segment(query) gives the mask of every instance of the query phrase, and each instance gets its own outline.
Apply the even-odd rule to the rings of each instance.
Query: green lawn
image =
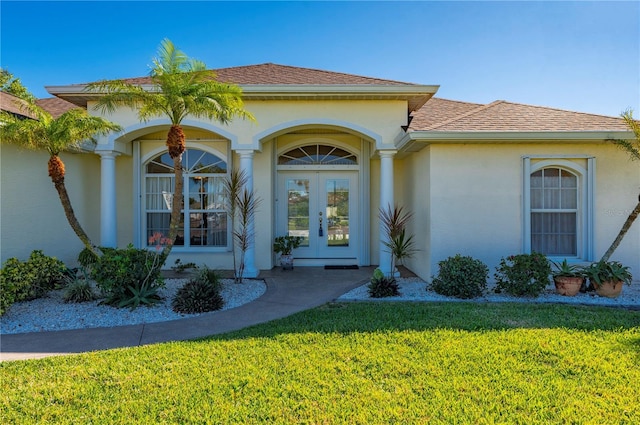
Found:
[[[332,304],[278,321],[210,339],[117,350],[89,354],[0,364],[1,384],[0,423],[9,423],[340,423],[413,423],[472,424],[515,423],[640,424],[640,312],[614,309],[551,305],[449,303],[355,303]]]

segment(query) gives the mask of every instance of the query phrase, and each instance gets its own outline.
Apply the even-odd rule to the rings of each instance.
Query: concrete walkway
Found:
[[[144,345],[156,343],[191,339],[229,332],[283,317],[330,302],[348,291],[365,283],[373,273],[374,267],[367,267],[356,270],[326,270],[322,268],[298,268],[285,271],[278,269],[262,271],[259,277],[265,280],[267,289],[264,295],[252,302],[236,308],[218,312],[207,313],[196,317],[164,322],[106,328],[96,328],[60,331],[2,335],[0,339],[0,361],[41,358],[51,356]]]

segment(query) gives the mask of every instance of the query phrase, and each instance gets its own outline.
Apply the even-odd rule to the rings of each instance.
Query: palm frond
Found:
[[[9,144],[32,150],[40,150],[45,149],[48,144],[48,135],[46,123],[40,121],[29,119],[21,119],[3,111],[0,115],[0,143],[5,144]]]
[[[88,84],[84,90],[88,92],[102,94],[98,99],[94,109],[99,110],[104,113],[111,113],[115,112],[118,106],[123,105],[134,109],[137,105],[147,103],[153,99],[154,93],[147,91],[140,86],[128,83],[122,80],[104,80]]]
[[[633,119],[633,110],[629,109],[624,112],[621,115],[626,124],[635,136],[635,140],[627,140],[615,139],[609,140],[613,143],[628,153],[632,160],[640,160],[640,121]]]

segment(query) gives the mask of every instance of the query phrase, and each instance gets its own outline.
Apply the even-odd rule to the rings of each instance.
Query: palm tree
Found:
[[[75,216],[65,184],[65,166],[59,155],[64,151],[81,149],[84,142],[98,136],[120,130],[119,126],[102,118],[89,116],[85,110],[77,108],[67,111],[55,119],[47,112],[32,103],[24,102],[21,107],[29,111],[29,115],[36,119],[26,119],[4,112],[0,113],[0,142],[35,150],[46,150],[49,154],[48,169],[49,175],[57,191],[67,219],[72,228],[87,249],[98,255],[97,250]]]
[[[150,78],[154,88],[149,90],[122,80],[102,81],[87,85],[87,90],[104,94],[98,101],[96,107],[104,112],[112,113],[121,105],[137,108],[138,118],[145,123],[152,118],[164,115],[169,118],[171,124],[166,141],[168,152],[173,161],[175,180],[168,239],[162,253],[163,261],[167,258],[178,234],[183,202],[183,176],[182,155],[185,150],[185,136],[180,123],[189,115],[199,118],[205,118],[226,124],[236,116],[253,119],[252,115],[244,110],[241,89],[236,85],[217,82],[215,72],[208,70],[203,62],[187,57],[182,51],[178,50],[170,40],[164,38],[158,50],[158,56],[154,59],[150,74]]]
[[[632,110],[629,109],[622,113],[621,116],[629,128],[634,134],[636,140],[610,140],[622,149],[629,153],[631,160],[636,160],[640,161],[640,121],[634,120]],[[601,261],[606,262],[617,248],[630,228],[633,223],[640,214],[640,194],[638,197],[638,203],[629,215],[622,227],[617,236],[603,256]]]

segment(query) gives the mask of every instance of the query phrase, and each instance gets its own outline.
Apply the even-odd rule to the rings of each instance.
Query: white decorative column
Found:
[[[250,217],[247,229],[250,239],[249,247],[245,253],[245,265],[244,272],[242,277],[249,278],[253,278],[258,276],[259,272],[255,264],[255,230],[254,217]],[[244,150],[236,150],[236,152],[240,157],[240,171],[244,171],[246,178],[246,182],[245,187],[249,192],[253,192],[253,162],[254,150],[250,149]]]
[[[100,245],[106,247],[117,247],[117,228],[116,187],[116,174],[115,159],[120,153],[110,151],[98,152],[101,158],[101,183],[100,226],[101,232]]]
[[[395,150],[384,150],[379,152],[380,160],[380,208],[386,211],[389,207],[394,208],[394,176],[393,161],[394,155],[398,152]],[[382,222],[380,222],[379,265],[380,270],[386,275],[391,274],[391,254],[388,247],[384,245],[388,240],[385,234]],[[392,272],[395,274],[395,270]]]

